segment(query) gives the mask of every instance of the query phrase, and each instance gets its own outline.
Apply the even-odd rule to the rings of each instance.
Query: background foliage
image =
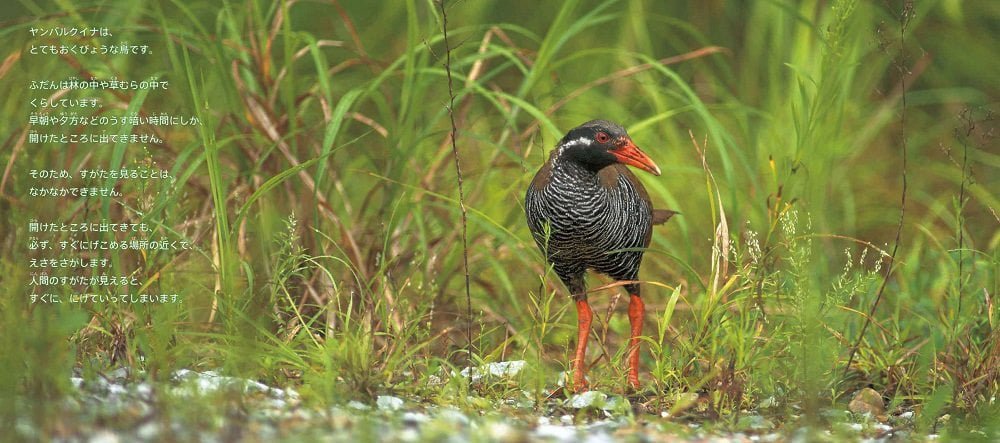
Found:
[[[311,401],[322,403],[386,392],[411,392],[439,402],[469,388],[443,370],[475,361],[527,359],[535,370],[527,377],[537,388],[554,385],[556,371],[566,368],[575,320],[560,284],[549,274],[522,221],[523,190],[562,132],[593,117],[619,121],[664,170],[663,177],[641,176],[656,205],[683,213],[656,232],[641,273],[649,312],[643,378],[655,401],[670,405],[680,392],[699,392],[700,410],[714,417],[757,406],[770,397],[778,412],[804,412],[806,417],[871,385],[895,407],[920,409],[926,427],[945,411],[975,420],[997,415],[999,230],[996,127],[998,3],[956,1],[708,1],[447,2],[455,115],[468,218],[471,318],[466,311],[459,205],[453,164],[440,9],[428,1],[249,1],[23,2],[1,14],[5,61],[0,69],[0,161],[6,168],[2,190],[2,336],[4,383],[9,413],[44,415],[67,388],[71,368],[98,372],[121,364],[144,369],[156,380],[181,367],[223,367],[229,372],[301,385]],[[76,220],[83,216],[155,224],[157,236],[190,240],[198,247],[184,252],[109,253],[117,272],[137,276],[146,290],[181,293],[182,304],[149,306],[29,304],[28,220]],[[42,146],[26,144],[29,79],[74,77],[166,78],[170,90],[138,94],[81,93],[105,100],[99,113],[122,114],[130,107],[148,112],[198,116],[201,127],[148,128],[166,141],[152,146]],[[176,180],[165,184],[115,183],[124,198],[47,201],[27,198],[29,168],[83,169],[146,164],[168,169]],[[147,57],[30,57],[30,26],[108,26],[117,39],[152,45]],[[592,383],[601,390],[623,388],[623,343],[628,328],[614,289],[591,295],[600,316]],[[504,386],[478,386],[480,393],[504,395]]]

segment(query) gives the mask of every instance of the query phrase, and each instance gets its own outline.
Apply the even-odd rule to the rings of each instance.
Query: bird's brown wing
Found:
[[[548,159],[542,166],[536,174],[530,184],[530,188],[535,191],[539,192],[550,183],[553,171],[553,159],[555,155],[555,149]]]

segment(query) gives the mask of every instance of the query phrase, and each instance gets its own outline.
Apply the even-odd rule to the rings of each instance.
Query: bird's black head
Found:
[[[624,128],[617,124],[606,120],[591,120],[569,131],[560,141],[557,146],[556,156],[578,163],[595,172],[614,163],[622,163],[636,167],[656,175],[660,175],[660,170],[650,158],[637,147],[628,135]]]

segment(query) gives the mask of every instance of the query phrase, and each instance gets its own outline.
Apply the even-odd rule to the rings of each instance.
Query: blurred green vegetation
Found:
[[[462,402],[465,382],[427,383],[466,363],[470,326],[474,361],[529,359],[539,394],[568,363],[574,320],[560,283],[549,274],[523,223],[522,191],[564,131],[593,117],[619,121],[664,170],[662,177],[641,176],[656,205],[683,213],[656,231],[641,274],[651,319],[663,319],[643,351],[644,382],[668,407],[679,392],[700,392],[705,412],[722,417],[776,397],[779,411],[801,413],[810,421],[827,405],[846,402],[860,387],[873,386],[895,408],[917,408],[928,429],[946,411],[998,431],[996,397],[1000,374],[997,314],[1000,175],[996,136],[999,3],[956,1],[574,1],[559,2],[447,1],[460,161],[464,172],[473,319],[467,318],[456,176],[449,141],[450,126],[440,11],[432,1],[148,1],[42,2],[22,0],[0,13],[0,35],[7,44],[0,67],[0,163],[6,168],[0,196],[3,371],[6,417],[34,414],[40,422],[67,390],[71,367],[93,372],[120,365],[139,367],[158,380],[181,367],[222,367],[233,373],[296,384],[319,404],[389,392],[411,392],[437,402]],[[32,304],[28,258],[45,256],[28,248],[28,220],[93,220],[102,218],[154,225],[154,236],[193,242],[190,251],[109,252],[115,274],[137,276],[144,292],[181,294],[182,303],[150,306]],[[204,124],[192,127],[135,127],[165,140],[158,145],[42,145],[26,143],[30,100],[49,95],[26,87],[30,80],[70,78],[167,79],[170,89],[145,94],[72,91],[69,96],[100,98],[104,107],[83,113],[122,115],[131,107],[147,114],[197,116]],[[174,182],[109,182],[123,197],[47,200],[28,197],[30,168],[79,170],[141,165],[168,169]],[[592,295],[599,317],[592,385],[612,391],[624,388],[622,349],[628,327],[612,290]],[[38,56],[27,52],[33,44],[127,42],[150,45],[145,56]],[[30,27],[107,26],[113,38],[32,38]],[[505,396],[504,388],[479,386],[480,394]],[[895,263],[889,261],[902,218]]]

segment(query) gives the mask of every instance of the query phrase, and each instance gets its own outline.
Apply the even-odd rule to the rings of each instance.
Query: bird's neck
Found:
[[[555,158],[553,162],[553,178],[561,179],[574,186],[597,186],[599,182],[598,171],[594,171],[589,167],[578,162],[563,158]]]

